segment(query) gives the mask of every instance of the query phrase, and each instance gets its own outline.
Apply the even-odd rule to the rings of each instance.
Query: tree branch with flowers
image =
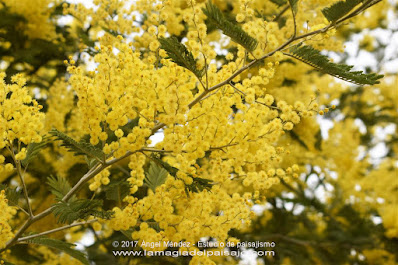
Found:
[[[381,1],[339,1],[329,6],[313,9],[317,1],[262,1],[203,2],[137,1],[128,8],[125,1],[101,1],[94,1],[95,9],[66,2],[36,5],[44,15],[37,17],[21,3],[2,1],[2,12],[10,19],[1,25],[1,60],[6,62],[0,89],[0,180],[7,185],[1,186],[0,204],[5,214],[0,219],[1,251],[7,264],[23,264],[30,262],[101,264],[101,255],[116,264],[122,259],[128,264],[144,257],[120,258],[111,254],[113,241],[147,242],[191,242],[193,247],[179,251],[202,251],[193,245],[201,240],[236,243],[243,240],[269,238],[295,246],[297,252],[315,251],[326,263],[333,258],[323,253],[323,247],[342,243],[336,238],[295,238],[288,225],[265,235],[255,232],[261,222],[265,226],[282,217],[304,223],[301,215],[277,212],[280,202],[286,203],[285,192],[291,192],[295,197],[290,201],[317,211],[347,235],[354,232],[346,227],[340,216],[316,199],[309,199],[305,191],[309,175],[338,171],[339,157],[322,153],[328,141],[310,129],[319,127],[314,117],[332,112],[337,108],[322,97],[337,98],[341,104],[347,97],[344,88],[334,77],[361,86],[384,86],[383,75],[353,70],[353,66],[335,63],[320,50],[342,50],[340,31],[349,33],[351,24]],[[218,259],[198,255],[174,258],[171,264],[228,264],[228,258]],[[348,238],[342,245],[369,255],[369,238]],[[272,216],[262,222],[253,211],[253,207],[268,204],[272,206]],[[83,251],[73,248],[78,238],[94,233],[95,242]],[[336,89],[322,94],[310,86],[317,80],[323,80]],[[170,249],[165,243],[155,247],[137,244],[128,250],[165,251]],[[57,24],[55,19],[68,15],[73,20],[71,26]],[[286,264],[288,257],[281,248],[276,264]],[[17,35],[10,31],[18,21],[22,34]],[[383,242],[395,236],[392,231],[387,238],[378,234]],[[301,259],[313,262],[313,257],[296,255]],[[278,93],[278,88],[292,90],[288,94]],[[340,187],[331,177],[324,181]],[[155,257],[152,264],[164,261],[162,257]],[[359,210],[348,212],[357,219]],[[308,167],[321,169],[317,171],[305,172]],[[372,229],[365,219],[363,229]],[[28,253],[25,259],[19,256],[22,251]],[[160,134],[164,140],[152,142]],[[29,57],[22,43],[31,50]],[[352,258],[348,252],[342,262]],[[35,30],[40,22],[44,30]],[[364,162],[358,168],[367,168]]]

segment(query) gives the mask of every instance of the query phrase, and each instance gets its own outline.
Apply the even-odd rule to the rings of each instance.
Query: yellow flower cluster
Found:
[[[136,7],[149,14],[142,27],[145,31],[132,44],[120,36],[116,38],[107,34],[100,39],[96,49],[98,53],[94,58],[98,68],[88,73],[81,67],[74,66],[74,61],[70,60],[68,70],[72,75],[69,82],[78,97],[78,107],[82,120],[82,131],[90,135],[91,144],[102,143],[104,152],[115,157],[146,148],[157,124],[164,124],[163,133],[164,139],[153,147],[168,152],[165,161],[179,169],[176,177],[168,176],[166,183],[140,200],[131,196],[127,197],[128,206],[114,209],[116,217],[106,223],[111,229],[120,230],[140,225],[140,230],[132,234],[133,238],[145,241],[169,240],[174,242],[185,241],[194,243],[204,236],[210,236],[225,242],[231,229],[239,229],[248,224],[251,218],[250,209],[254,200],[265,200],[262,193],[281,180],[289,181],[290,176],[297,177],[298,166],[293,163],[281,166],[282,157],[290,151],[275,144],[286,132],[290,131],[304,119],[318,113],[318,106],[311,97],[313,89],[306,87],[301,94],[288,98],[283,97],[286,93],[277,91],[283,81],[286,66],[292,74],[292,80],[297,79],[295,71],[298,67],[278,65],[284,58],[279,51],[265,65],[234,78],[235,85],[224,86],[198,103],[192,104],[196,96],[205,91],[205,86],[214,86],[231,76],[245,62],[246,52],[239,45],[235,61],[231,61],[220,68],[212,61],[218,55],[209,42],[214,36],[206,35],[205,17],[200,10],[204,3],[187,2],[187,5],[167,2],[153,6],[147,1],[137,1]],[[188,26],[186,46],[198,60],[198,68],[208,65],[207,74],[199,80],[187,70],[166,59],[167,55],[159,46],[158,38],[179,30],[170,26],[178,20],[184,20]],[[258,19],[254,18],[243,26],[249,33],[259,38],[261,43],[253,55],[261,56],[281,44],[286,34],[282,34],[276,22],[265,24]],[[130,193],[134,194],[144,183],[144,167],[147,157],[141,153],[130,155]],[[196,177],[206,178],[216,183],[210,191],[186,194],[186,186],[194,183]],[[94,192],[109,182],[109,172],[105,171],[95,177],[89,188]],[[138,118],[138,125],[126,134],[121,127]],[[109,131],[113,132],[117,139],[108,143]],[[152,219],[160,226],[157,230],[151,225]],[[233,113],[231,106],[235,106],[238,111]],[[252,191],[243,194],[243,188]],[[245,15],[250,17],[250,8]],[[178,10],[184,10],[184,14],[179,14]]]
[[[53,22],[50,17],[51,13],[53,12],[55,7],[60,1],[46,0],[17,0],[19,1],[11,0],[2,1],[5,5],[10,8],[10,11],[21,15],[27,20],[26,28],[21,29],[31,38],[36,38],[50,40],[54,39],[56,37],[55,26]]]
[[[68,68],[73,75],[70,81],[79,98],[78,107],[82,117],[84,126],[83,131],[90,134],[92,144],[97,144],[100,140],[104,141],[108,138],[107,129],[114,131],[116,135],[121,136],[118,140],[108,145],[104,146],[104,152],[108,154],[112,151],[119,150],[115,155],[124,154],[127,150],[138,149],[142,147],[151,132],[148,128],[154,125],[150,118],[152,114],[147,109],[148,103],[144,92],[151,83],[151,77],[149,72],[145,72],[146,65],[142,63],[137,52],[133,52],[127,44],[116,45],[120,51],[117,56],[113,52],[113,47],[101,47],[101,52],[95,58],[99,65],[95,72],[88,76],[84,72],[83,68],[72,66]],[[144,128],[136,127],[132,133],[123,137],[118,130],[120,126],[127,124],[129,120],[136,118],[140,114],[141,114],[140,125]],[[139,86],[137,89],[135,85]]]
[[[40,113],[41,106],[32,97],[24,86],[27,80],[20,75],[16,75],[12,77],[13,84],[6,84],[4,81],[5,74],[0,72],[0,149],[11,143],[16,139],[21,142],[27,145],[33,142],[38,143],[42,140],[41,132],[44,126],[44,113]],[[24,150],[20,150],[22,151],[18,158],[20,160],[24,158]]]
[[[130,172],[130,176],[127,180],[130,184],[131,186],[130,193],[133,194],[143,185],[145,176],[144,169],[143,167],[146,161],[146,158],[144,154],[140,153],[137,153],[130,156],[130,161],[128,165],[131,171]]]
[[[4,248],[4,245],[5,247],[7,241],[11,239],[13,235],[12,229],[9,223],[9,222],[13,217],[16,213],[16,209],[14,207],[10,207],[6,198],[4,190],[0,190],[0,207],[2,214],[1,212],[0,219],[0,249]]]
[[[99,174],[94,177],[94,181],[90,184],[89,189],[93,191],[97,190],[101,185],[108,185],[110,181],[109,178],[110,173],[109,170],[106,169]]]
[[[70,4],[64,3],[63,6],[64,10],[63,11],[64,15],[70,14],[76,18],[76,22],[82,27],[84,27],[85,23],[89,22],[92,27],[97,28],[105,28],[111,31],[120,33],[121,34],[129,34],[133,32],[139,32],[139,28],[133,25],[132,21],[134,18],[130,11],[128,9],[125,1],[115,0],[94,0],[93,4],[97,6],[94,8],[86,8],[83,3],[75,4]]]
[[[264,203],[268,194],[282,191],[277,184],[297,179],[301,167],[310,163],[335,172],[342,176],[338,181],[346,193],[361,179],[360,171],[366,164],[355,160],[360,142],[360,136],[353,120],[349,119],[337,125],[329,132],[330,138],[322,143],[322,151],[317,134],[321,132],[314,116],[332,111],[335,107],[327,107],[330,101],[341,96],[344,89],[329,78],[310,73],[311,67],[288,62],[280,50],[239,75],[235,73],[250,62],[272,52],[289,39],[295,31],[298,35],[325,28],[329,23],[323,18],[319,5],[326,6],[331,1],[321,0],[298,1],[299,12],[295,20],[289,15],[284,26],[276,20],[266,21],[253,10],[269,15],[279,10],[272,3],[260,0],[214,1],[221,9],[231,8],[235,19],[249,35],[255,37],[259,44],[254,51],[249,52],[216,30],[212,32],[206,27],[206,17],[202,11],[206,1],[168,1],[138,0],[128,5],[126,0],[94,0],[95,8],[86,8],[81,4],[64,4],[64,14],[71,14],[80,27],[85,28],[89,24],[89,38],[95,40],[94,57],[95,69],[88,72],[85,65],[76,66],[76,62],[72,56],[65,62],[71,77],[67,80],[57,80],[45,96],[48,106],[46,117],[40,112],[41,106],[28,94],[23,76],[13,76],[13,84],[0,83],[0,149],[11,146],[15,139],[24,145],[41,141],[41,131],[54,127],[77,140],[88,134],[92,145],[102,148],[108,162],[117,159],[124,171],[128,170],[130,189],[129,195],[114,208],[115,216],[111,219],[95,224],[95,229],[124,230],[135,228],[132,238],[141,242],[196,242],[203,237],[211,237],[221,242],[228,240],[230,229],[249,231],[251,221],[255,216],[251,209],[254,204]],[[49,23],[49,0],[34,0],[32,9],[26,0],[18,2],[10,1],[12,9],[27,16],[31,37],[51,38]],[[170,60],[166,51],[161,49],[160,38],[171,35],[182,37],[182,42],[195,58],[197,69],[208,69],[200,78]],[[162,153],[162,160],[179,170],[176,174],[168,174],[165,183],[152,190],[145,186],[145,170],[151,157],[151,152]],[[51,149],[43,150],[42,155],[60,176],[67,176],[67,170],[80,160],[55,144]],[[316,36],[311,36],[304,42],[320,49],[341,51],[343,47],[333,29]],[[388,213],[397,206],[396,195],[380,211],[389,237],[397,237],[396,217]],[[103,170],[90,180],[89,191],[98,192],[114,179],[116,167]],[[363,179],[361,186],[377,197],[388,187]],[[58,258],[44,247],[38,250],[51,263],[74,264],[65,258]],[[7,232],[1,242],[6,242],[12,235],[8,222],[9,216],[0,216],[0,228]],[[383,175],[391,182],[391,173],[385,166],[369,175],[373,178]],[[209,258],[195,256],[190,264],[215,264]],[[11,164],[2,165],[6,158],[0,155],[0,174],[14,170]],[[378,90],[389,99],[397,99],[384,83]],[[210,189],[194,188],[201,178],[212,182]],[[164,139],[152,146],[150,137],[160,131]],[[365,93],[367,101],[379,105],[374,91]],[[26,157],[26,148],[18,146],[17,161]],[[259,222],[264,225],[273,217],[269,212],[261,216]],[[318,228],[320,233],[325,225],[319,216],[309,216],[312,221],[322,223]],[[0,196],[0,208],[8,210],[3,190]],[[155,248],[151,245],[143,246],[147,250],[163,250],[167,246],[163,244]],[[45,11],[34,17],[33,13],[40,9]],[[290,145],[295,134],[299,140]],[[217,56],[227,54],[224,61]],[[82,235],[75,232],[73,240]],[[133,11],[137,11],[143,16],[135,16]],[[53,158],[54,151],[59,157]],[[392,115],[388,107],[385,111]],[[395,190],[388,189],[390,195]]]
[[[118,230],[127,230],[131,227],[132,227],[136,226],[138,218],[139,218],[139,214],[137,210],[137,204],[129,204],[121,210],[121,209],[117,207],[113,208],[113,210],[115,213],[114,218],[107,222],[107,224],[111,229]]]
[[[205,190],[200,193],[194,193],[188,198],[184,191],[184,183],[181,181],[169,176],[165,184],[157,188],[155,193],[151,192],[148,196],[142,199],[133,199],[131,203],[122,210],[118,208],[114,208],[115,214],[115,218],[107,222],[110,228],[117,230],[126,230],[139,224],[140,230],[132,233],[132,237],[142,242],[168,242],[166,241],[178,242],[182,241],[191,243],[191,246],[202,237],[209,236],[216,238],[221,241],[227,240],[228,236],[228,231],[233,228],[238,229],[249,223],[251,215],[248,206],[250,202],[236,193],[231,196],[221,189],[216,186],[209,192]],[[156,250],[161,250],[165,249],[167,245],[162,243],[161,245],[155,246]],[[153,246],[145,245],[144,249],[153,250]]]
[[[8,163],[4,165],[5,159],[6,158],[2,155],[0,155],[0,173],[2,174],[2,178],[1,176],[0,180],[3,180],[3,177],[7,177],[9,173],[11,173],[14,169],[13,165],[10,163]]]
[[[47,102],[49,107],[46,113],[45,126],[45,130],[50,131],[53,127],[62,132],[66,131],[65,125],[66,121],[66,117],[69,113],[73,111],[74,105],[74,98],[73,91],[68,87],[68,83],[64,80],[56,80],[49,90],[47,96]],[[69,129],[72,125],[68,124]],[[73,117],[74,112],[70,117]]]
[[[63,79],[57,79],[52,85],[49,90],[41,93],[45,94],[46,100],[48,104],[48,108],[45,116],[44,131],[47,132],[54,128],[65,133],[74,139],[79,141],[84,134],[81,128],[81,114],[78,109],[75,108],[74,97],[75,97],[74,92],[68,85],[67,81]],[[60,146],[58,142],[53,142],[51,149],[44,149],[41,153],[47,163],[51,164],[59,176],[65,177],[69,169],[75,164],[79,162],[83,162],[85,160],[80,156],[76,156],[65,148]],[[57,159],[54,161],[54,151],[58,153]]]
[[[382,164],[379,165],[377,169],[372,171],[360,180],[358,183],[361,187],[362,193],[358,194],[364,201],[369,201],[378,208],[378,211],[383,221],[383,225],[386,231],[385,235],[390,238],[398,238],[398,215],[396,214],[398,210],[398,195],[395,191],[398,189],[397,176],[398,167],[397,166],[393,159],[385,159]],[[384,203],[379,204],[376,200],[382,198]],[[374,179],[380,180],[375,183]],[[366,198],[363,194],[367,194]]]
[[[236,193],[231,196],[217,186],[213,187],[210,192],[203,190],[203,192],[190,194],[190,197],[185,196],[184,183],[170,176],[167,180],[165,184],[160,187],[153,193],[143,199],[137,201],[136,211],[142,220],[155,220],[159,227],[162,231],[156,234],[150,226],[150,222],[146,223],[141,223],[139,232],[132,233],[133,238],[144,240],[148,240],[147,236],[155,241],[155,239],[177,242],[184,241],[194,243],[198,241],[201,237],[209,236],[225,242],[228,237],[228,231],[233,228],[240,229],[245,223],[249,222],[250,217],[249,202],[240,195]]]
[[[394,255],[393,255],[386,250],[374,248],[376,249],[367,249],[363,251],[363,255],[365,256],[365,260],[370,264],[375,264],[392,265],[396,264],[396,261]]]

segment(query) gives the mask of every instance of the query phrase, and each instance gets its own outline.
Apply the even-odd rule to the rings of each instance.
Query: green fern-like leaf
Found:
[[[25,159],[21,161],[21,164],[25,167],[40,153],[41,149],[45,147],[48,144],[49,140],[47,137],[43,137],[42,141],[39,143],[32,143],[28,145],[26,152],[27,152],[26,155]]]
[[[70,224],[79,219],[86,219],[91,216],[97,217],[103,219],[109,219],[113,216],[113,212],[109,211],[97,210],[97,209],[102,207],[103,203],[101,200],[94,200],[81,199],[70,202],[63,202],[61,201],[54,205],[52,209],[55,216],[58,217],[58,223],[66,223]]]
[[[210,190],[211,188],[214,184],[212,180],[202,178],[194,177],[190,174],[187,175],[191,177],[192,177],[193,181],[190,185],[186,185],[185,188],[186,195],[189,196],[189,192],[195,192],[195,193],[205,190],[203,189]],[[155,156],[151,157],[155,162],[155,163],[163,168],[171,175],[176,178],[177,178],[177,174],[179,170],[178,168],[172,166],[166,162],[160,159]]]
[[[62,146],[66,147],[69,151],[71,151],[75,153],[75,155],[85,155],[96,159],[99,161],[103,161],[103,160],[105,156],[102,150],[94,146],[88,142],[83,140],[82,139],[79,143],[67,135],[55,129],[54,129],[49,132],[49,133],[54,136],[59,140],[62,141],[61,147]]]
[[[193,182],[185,187],[187,194],[188,192],[188,191],[197,193],[203,191],[204,189],[209,190],[211,189],[214,184],[212,180],[201,178],[195,177],[194,179],[193,177]]]
[[[92,169],[97,163],[98,162],[96,158],[92,158],[91,160],[88,156],[85,156],[85,160],[89,169]]]
[[[294,14],[296,14],[298,10],[298,0],[289,0],[289,4]]]
[[[247,33],[237,24],[233,23],[225,18],[220,9],[209,0],[206,4],[206,8],[202,9],[204,13],[208,18],[211,23],[212,23],[226,35],[230,37],[233,41],[241,45],[249,51],[253,51],[257,47],[258,43],[257,40],[252,37]]]
[[[106,199],[110,200],[119,201],[120,201],[129,194],[130,190],[130,183],[125,180],[120,180],[116,181],[110,181],[112,182],[103,188],[105,192]]]
[[[154,162],[151,162],[148,170],[145,175],[145,182],[148,186],[150,188],[155,192],[156,188],[164,183],[165,183],[168,173],[168,171]]]
[[[179,169],[172,166],[166,162],[154,155],[154,156],[151,157],[154,162],[163,168],[171,175],[176,178],[178,173]]]
[[[47,180],[47,184],[51,187],[50,189],[51,193],[55,196],[57,201],[61,201],[64,197],[71,189],[72,188],[66,178],[61,177],[57,176],[58,177],[50,176]],[[69,200],[71,202],[76,200],[76,196],[72,196]]]
[[[0,185],[0,191],[3,190],[5,191],[5,195],[8,201],[8,204],[11,206],[17,206],[18,204],[18,202],[22,194],[22,190],[18,190],[17,187],[13,188],[11,188],[5,185],[1,184]]]
[[[307,150],[309,150],[308,146],[307,145],[300,137],[295,131],[289,131],[289,133],[292,139],[295,140],[303,147]]]
[[[323,9],[322,10],[323,15],[331,22],[337,21],[339,19],[343,17],[347,14],[356,6],[360,3],[364,1],[362,0],[347,0],[345,1],[340,1],[335,3],[329,7],[327,7]]]
[[[373,73],[369,74],[365,74],[361,71],[350,71],[354,67],[348,65],[332,63],[327,56],[323,55],[317,50],[310,46],[302,45],[296,45],[289,49],[289,53],[283,53],[286,55],[290,56],[299,60],[315,68],[320,71],[333,76],[340,79],[359,85],[372,85],[380,83],[378,80],[384,76]]]
[[[41,245],[48,247],[53,248],[60,251],[78,260],[85,265],[89,265],[90,264],[88,260],[86,255],[82,252],[72,248],[76,245],[59,240],[49,238],[45,237],[36,237],[25,241],[28,242],[26,243]]]
[[[317,150],[322,151],[322,142],[323,138],[322,137],[321,130],[317,130],[319,131],[315,134],[315,138],[316,140],[314,146]]]
[[[178,65],[187,69],[200,78],[204,75],[205,69],[199,70],[196,66],[196,61],[193,56],[191,52],[188,50],[184,44],[180,43],[176,37],[173,36],[169,38],[158,38],[161,45],[161,48],[165,50],[168,54],[168,58]]]
[[[132,240],[133,240],[132,235],[132,234],[135,230],[134,228],[130,228],[126,230],[120,230],[120,231],[127,239]]]

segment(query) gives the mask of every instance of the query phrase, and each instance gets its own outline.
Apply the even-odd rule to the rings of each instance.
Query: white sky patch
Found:
[[[153,147],[158,143],[163,141],[164,137],[164,133],[163,132],[159,132],[157,133],[156,133],[149,138],[152,141],[150,145],[149,146],[149,147]]]
[[[370,156],[372,160],[377,160],[381,159],[387,154],[388,150],[385,144],[386,143],[380,142],[382,143],[379,143],[370,150]]]
[[[382,223],[382,218],[378,216],[372,216],[371,219],[374,224],[377,225]]]
[[[258,216],[262,215],[262,214],[266,209],[267,208],[266,205],[262,205],[256,204],[252,206],[251,210]]]
[[[69,3],[73,4],[77,4],[81,3],[82,4],[87,8],[94,8],[95,6],[92,0],[68,0]]]
[[[76,246],[75,249],[83,251],[84,250],[86,246],[90,246],[90,245],[94,244],[95,240],[93,233],[88,232],[86,233],[85,233],[79,241],[73,243],[77,245]],[[66,235],[67,238],[71,236],[67,235]]]
[[[328,119],[327,119],[320,115],[317,115],[317,121],[320,125],[321,134],[323,139],[326,140],[329,138],[329,130],[333,128],[334,124],[334,122]]]
[[[366,126],[363,121],[359,119],[355,119],[354,122],[354,123],[358,128],[360,133],[362,134],[366,134],[367,131]]]
[[[72,23],[74,19],[73,16],[69,15],[64,15],[66,16],[61,16],[57,21],[57,23],[61,26],[63,26],[68,25]]]
[[[354,58],[350,58],[347,60],[347,64],[356,66],[353,68],[356,70],[360,70],[364,71],[367,67],[372,68],[374,68],[376,64],[377,66],[377,61],[375,57],[369,52],[363,50],[359,51],[359,52],[358,56]]]
[[[376,127],[376,129],[375,136],[376,140],[382,140],[386,139],[389,135],[393,135],[394,134],[396,129],[396,125],[394,124],[390,124],[384,127]]]

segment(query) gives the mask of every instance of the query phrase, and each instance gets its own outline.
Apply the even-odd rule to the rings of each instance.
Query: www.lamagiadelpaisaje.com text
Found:
[[[138,247],[145,248],[151,248],[153,249],[162,247],[171,248],[186,248],[187,250],[132,250],[112,250],[113,255],[118,257],[133,256],[145,256],[149,257],[164,256],[170,257],[191,256],[232,256],[237,257],[244,256],[246,252],[253,254],[253,250],[259,257],[264,256],[274,256],[275,252],[272,250],[256,250],[259,248],[271,248],[275,247],[275,242],[269,242],[256,241],[250,242],[206,242],[200,241],[196,243],[186,242],[181,242],[161,241],[157,242],[135,241],[115,241],[111,244],[116,248],[127,248],[129,249]],[[198,248],[206,248],[200,251]],[[217,248],[215,249],[205,249],[207,248]],[[233,250],[227,248],[237,248]],[[247,248],[252,248],[251,250],[247,250]]]

